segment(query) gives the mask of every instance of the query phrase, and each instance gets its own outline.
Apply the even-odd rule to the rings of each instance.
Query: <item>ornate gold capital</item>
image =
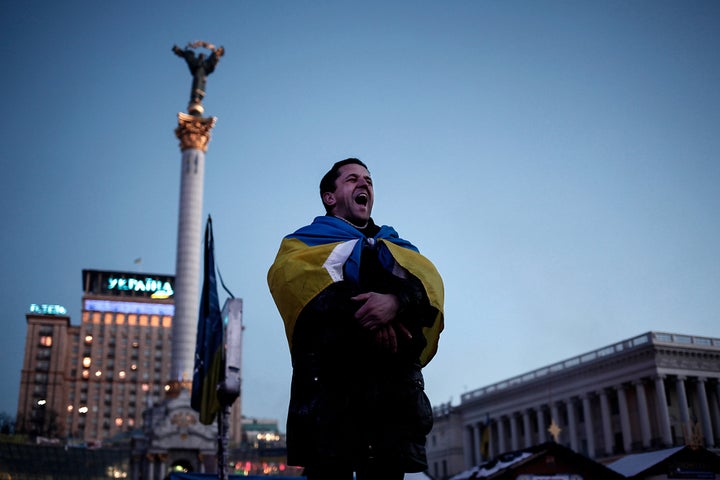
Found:
[[[199,149],[206,153],[210,137],[210,131],[215,125],[217,118],[212,116],[208,118],[195,116],[179,112],[178,115],[178,126],[175,130],[176,137],[180,140],[180,146],[181,150],[192,149]]]

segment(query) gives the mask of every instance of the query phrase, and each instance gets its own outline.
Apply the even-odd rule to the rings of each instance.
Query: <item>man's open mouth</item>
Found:
[[[367,193],[362,192],[355,197],[355,201],[357,204],[365,206],[368,203],[369,197]]]

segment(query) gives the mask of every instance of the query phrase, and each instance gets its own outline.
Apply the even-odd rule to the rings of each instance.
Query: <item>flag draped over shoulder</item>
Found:
[[[217,394],[217,387],[222,378],[224,372],[223,357],[223,325],[217,290],[217,283],[215,275],[214,248],[211,217],[208,217],[205,234],[204,269],[203,286],[199,312],[191,400],[191,407],[199,413],[200,421],[207,425],[211,424],[221,407]]]
[[[432,326],[423,328],[423,333],[427,340],[427,345],[420,357],[422,365],[428,364],[436,352],[440,333],[443,329],[444,315],[443,311],[444,291],[441,277],[432,263],[426,258],[409,242],[401,238],[392,227],[382,226],[378,234],[371,238],[365,238],[363,234],[343,220],[330,216],[315,217],[313,223],[285,237],[282,241],[276,258],[268,273],[268,285],[284,323],[287,339],[291,349],[294,328],[298,317],[305,306],[323,290],[335,282],[346,280],[358,283],[361,251],[365,242],[377,243],[380,261],[384,268],[402,277],[407,271],[420,280],[431,305],[437,313]]]

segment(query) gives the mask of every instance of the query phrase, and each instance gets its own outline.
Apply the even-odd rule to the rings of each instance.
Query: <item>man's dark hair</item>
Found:
[[[349,158],[336,162],[328,172],[322,177],[320,184],[320,191],[321,199],[324,192],[335,192],[336,188],[336,181],[339,176],[339,169],[344,166],[350,164],[356,164],[368,169],[366,165],[360,160],[356,158]],[[330,212],[329,207],[323,202],[324,207],[325,205],[326,212]]]

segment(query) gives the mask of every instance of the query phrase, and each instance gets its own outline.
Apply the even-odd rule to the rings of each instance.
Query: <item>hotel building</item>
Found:
[[[174,312],[173,297],[174,276],[92,270],[82,270],[83,290],[81,324],[74,327],[62,306],[34,305],[26,315],[27,323],[26,346],[20,386],[17,423],[19,429],[35,435],[76,439],[88,442],[97,442],[141,426],[143,409],[164,398],[166,384],[171,379],[170,364],[171,327]]]

